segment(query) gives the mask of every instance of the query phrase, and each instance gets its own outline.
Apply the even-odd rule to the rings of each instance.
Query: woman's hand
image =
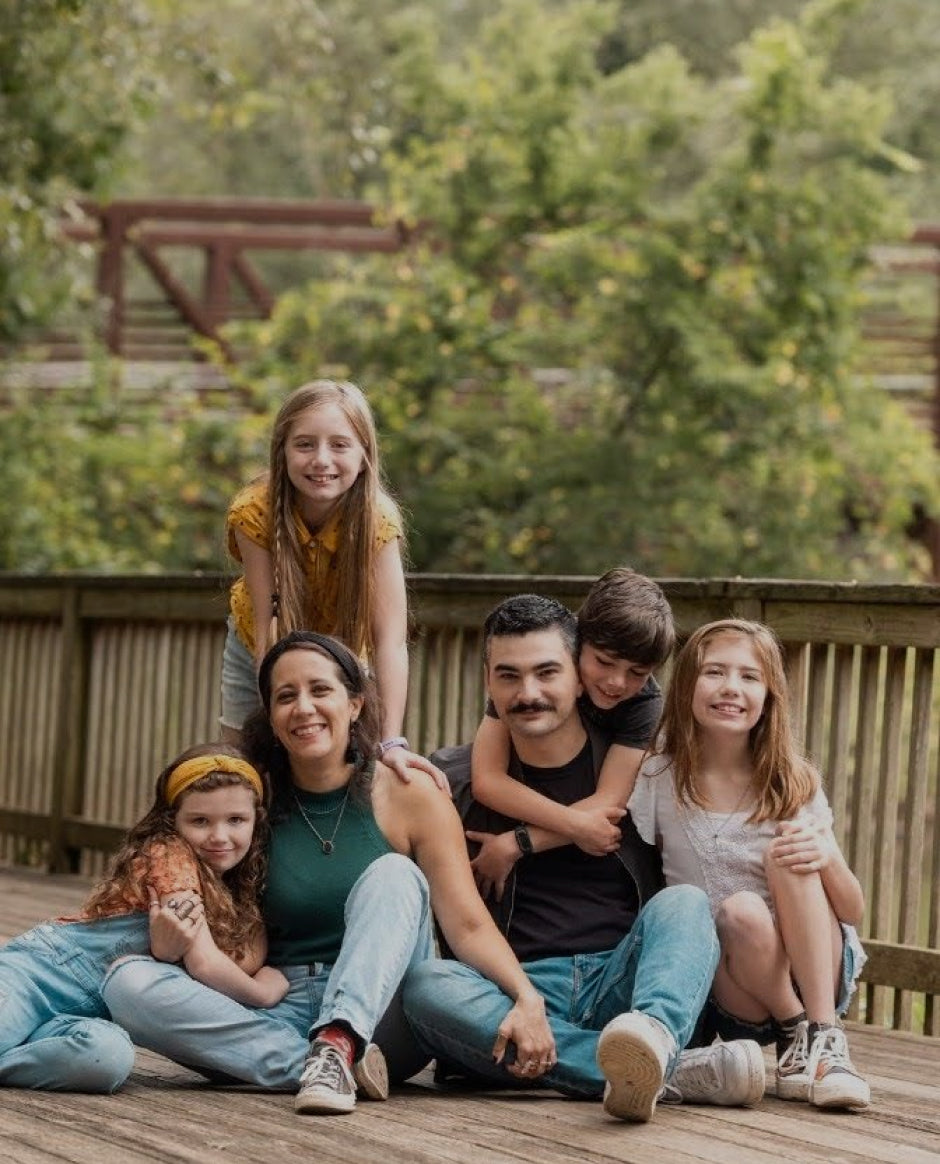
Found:
[[[493,1058],[496,1063],[503,1063],[509,1043],[515,1045],[515,1060],[506,1067],[509,1073],[520,1079],[536,1079],[550,1069],[557,1061],[554,1038],[546,1017],[544,1001],[534,990],[518,997],[515,1004],[500,1024],[493,1048]]]
[[[153,886],[148,884],[149,910],[149,925],[151,953],[157,960],[173,963],[178,962],[185,957],[206,924],[203,905],[199,897],[187,891],[182,891],[167,898],[162,904]]]
[[[397,777],[405,783],[410,783],[414,770],[418,770],[430,776],[438,788],[450,795],[451,789],[445,773],[434,765],[425,757],[409,750],[399,745],[384,752],[381,757],[381,761],[393,771]]]
[[[289,989],[289,981],[282,972],[272,966],[264,965],[253,976],[254,983],[261,988],[258,1001],[256,1005],[261,1008],[269,1008],[274,1006],[284,998]]]
[[[507,878],[521,854],[514,833],[510,831],[498,834],[466,830],[465,834],[468,839],[481,845],[480,850],[470,863],[479,892],[484,901],[493,891],[496,902],[501,901]]]
[[[833,859],[835,844],[831,831],[828,827],[812,820],[798,819],[779,824],[767,850],[768,858],[777,865],[799,874],[821,873]]]

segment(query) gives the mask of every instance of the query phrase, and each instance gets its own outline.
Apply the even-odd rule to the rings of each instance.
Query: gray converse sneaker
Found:
[[[368,1043],[360,1059],[353,1064],[353,1076],[357,1087],[364,1097],[376,1101],[388,1100],[389,1084],[387,1066],[382,1050],[375,1044]]]
[[[597,1045],[597,1062],[607,1080],[603,1102],[605,1111],[616,1118],[641,1122],[650,1121],[663,1085],[668,1065],[677,1048],[671,1034],[661,1022],[643,1013],[634,1011],[619,1015],[603,1028]]]
[[[665,1104],[682,1102],[725,1106],[749,1106],[759,1102],[765,1091],[765,1067],[762,1049],[755,1040],[735,1040],[684,1051],[679,1056],[675,1071],[666,1083],[660,1098]]]
[[[809,1099],[810,1086],[809,1059],[809,1023],[803,1019],[797,1025],[789,1045],[779,1057],[776,1072],[776,1094],[779,1099],[805,1101]]]
[[[850,1059],[845,1032],[839,1027],[810,1024],[808,1032],[810,1047],[808,1071],[810,1082],[808,1099],[811,1104],[820,1108],[843,1108],[859,1110],[869,1107],[871,1100],[869,1084],[860,1075]]]
[[[294,1105],[295,1111],[302,1114],[335,1114],[351,1112],[355,1105],[356,1082],[344,1056],[335,1046],[325,1041],[315,1040],[306,1059]]]

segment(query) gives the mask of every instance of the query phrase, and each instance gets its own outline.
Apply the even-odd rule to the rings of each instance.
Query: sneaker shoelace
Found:
[[[783,1075],[798,1073],[806,1069],[807,1061],[807,1037],[808,1029],[806,1023],[801,1023],[796,1032],[791,1043],[778,1061],[778,1072]]]
[[[339,1051],[330,1045],[318,1048],[308,1059],[301,1076],[300,1084],[302,1088],[317,1084],[334,1091],[342,1091],[346,1078],[346,1066]]]
[[[819,1032],[814,1039],[810,1057],[809,1073],[812,1078],[817,1078],[831,1070],[845,1071],[855,1074],[854,1067],[849,1056],[847,1040],[844,1031],[837,1027],[832,1027]]]

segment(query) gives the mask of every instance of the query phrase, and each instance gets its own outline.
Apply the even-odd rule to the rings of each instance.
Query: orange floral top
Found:
[[[343,517],[341,509],[314,533],[309,529],[295,509],[294,517],[305,554],[304,568],[313,607],[312,623],[307,629],[324,634],[335,634],[337,628],[339,578],[336,572],[336,557],[343,528]],[[235,534],[236,530],[265,550],[271,552],[271,526],[266,477],[261,477],[242,489],[233,500],[227,515],[227,542],[229,551],[236,560],[241,561]],[[254,613],[245,578],[241,576],[233,585],[230,595],[230,609],[236,634],[248,651],[254,653]],[[389,498],[380,495],[379,517],[375,548],[380,549],[402,535],[402,525],[395,506]]]
[[[189,891],[202,896],[202,887],[197,859],[188,844],[179,837],[151,841],[131,863],[131,876],[125,884],[112,886],[111,891],[92,915],[85,907],[79,914],[55,919],[63,922],[91,920],[97,918],[116,916],[149,909],[148,885],[152,885],[160,899],[169,893]]]

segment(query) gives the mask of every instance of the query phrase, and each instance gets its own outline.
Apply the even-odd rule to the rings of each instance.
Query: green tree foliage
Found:
[[[16,340],[32,326],[48,319],[55,309],[78,292],[80,267],[64,257],[59,235],[60,219],[76,196],[105,193],[123,139],[145,107],[148,90],[145,62],[149,59],[146,11],[142,0],[4,0],[0,5],[0,343]]]
[[[385,156],[392,211],[425,231],[408,257],[345,263],[336,278],[287,297],[259,335],[258,355],[247,376],[282,390],[308,375],[335,370],[364,382],[382,419],[391,477],[412,514],[414,558],[420,568],[592,572],[620,558],[657,574],[915,577],[926,561],[903,532],[918,505],[936,512],[938,465],[928,441],[885,396],[866,387],[853,363],[858,284],[869,244],[895,230],[881,174],[895,154],[882,139],[890,103],[834,72],[830,58],[860,4],[847,0],[810,4],[797,22],[773,21],[738,48],[736,74],[711,82],[693,74],[677,51],[665,47],[606,75],[597,66],[597,49],[611,29],[611,10],[603,5],[545,5],[513,0],[483,26],[479,40],[445,70],[409,63],[425,87],[414,91],[410,133]]]
[[[177,393],[171,407],[133,407],[110,391],[107,364],[90,398],[24,403],[3,418],[0,563],[10,568],[201,568],[220,565],[224,507],[235,488],[263,465],[270,419],[287,390],[313,375],[347,375],[365,385],[378,415],[388,476],[410,515],[412,561],[416,569],[593,572],[621,559],[653,573],[900,578],[921,577],[925,557],[903,532],[917,511],[939,511],[937,454],[886,396],[866,386],[855,363],[859,283],[869,245],[904,231],[887,197],[891,176],[909,162],[889,135],[893,113],[884,93],[853,81],[841,65],[868,6],[860,0],[819,0],[748,33],[737,49],[720,36],[722,65],[712,69],[659,39],[681,42],[692,6],[679,0],[635,3],[505,0],[420,4],[227,0],[199,18],[178,0],[41,1],[55,33],[74,26],[74,69],[105,44],[104,13],[161,47],[161,72],[150,91],[154,107],[167,102],[147,155],[166,177],[159,192],[228,192],[365,195],[416,230],[413,245],[400,255],[337,259],[316,282],[284,297],[271,321],[242,333],[253,355],[237,374],[247,410],[227,412]],[[29,187],[24,168],[8,188],[30,189],[44,230],[56,189],[92,188],[114,165],[116,143],[139,107],[143,75],[118,53],[85,83],[100,99],[87,114],[113,109],[114,135],[92,134],[88,177],[70,162]],[[74,73],[62,65],[63,93],[39,99],[64,116]],[[124,67],[115,105],[105,100],[112,65]],[[143,139],[131,139],[137,182],[144,182]],[[38,39],[38,19],[18,31],[21,45]],[[23,95],[22,127],[37,115]],[[44,268],[34,255],[24,268],[31,278]]]

